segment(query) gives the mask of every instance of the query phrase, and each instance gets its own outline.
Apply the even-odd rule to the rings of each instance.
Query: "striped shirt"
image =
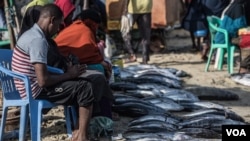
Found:
[[[42,90],[42,88],[40,88],[37,81],[37,76],[36,78],[34,67],[31,63],[30,61],[30,57],[26,54],[16,47],[14,50],[13,54],[12,63],[12,69],[13,71],[21,73],[29,77],[31,83],[32,95],[34,97],[36,97]],[[21,98],[25,98],[26,96],[24,84],[24,82],[18,79],[15,79],[14,82],[18,91],[19,91]]]
[[[30,80],[32,92],[32,96],[35,97],[42,91],[42,87],[39,87],[36,74],[35,75],[34,63],[40,63],[47,64],[47,55],[49,46],[44,34],[40,28],[37,24],[34,24],[34,26],[24,33],[23,32],[22,36],[18,39],[17,44],[14,50],[12,60],[12,71],[20,73],[26,75]],[[14,82],[20,94],[21,98],[25,98],[26,94],[24,84],[22,81],[16,79]]]

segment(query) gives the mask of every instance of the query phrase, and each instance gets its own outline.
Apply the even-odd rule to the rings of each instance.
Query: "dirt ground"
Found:
[[[200,57],[200,53],[192,51],[191,46],[191,40],[189,36],[188,32],[179,29],[177,30],[168,31],[166,39],[167,41],[167,47],[164,52],[165,53],[153,54],[151,55],[151,59],[149,63],[155,65],[162,67],[166,67],[175,68],[186,72],[192,76],[190,77],[183,77],[184,83],[184,88],[204,86],[209,87],[213,87],[225,89],[236,93],[241,98],[236,101],[211,101],[225,106],[229,108],[244,118],[246,122],[250,122],[250,89],[245,86],[237,84],[230,79],[225,66],[222,71],[215,70],[212,65],[209,72],[204,71],[205,67],[205,63]],[[60,141],[64,140],[67,141],[71,140],[67,136],[65,128],[63,109],[59,107],[52,110],[46,115],[43,123],[42,134],[43,141]],[[128,122],[130,118],[121,116],[119,121],[114,121],[114,136],[120,133],[125,129]],[[140,62],[142,58],[138,57],[138,62]],[[238,68],[236,65],[235,72],[237,72]],[[107,140],[106,138],[101,140]],[[124,66],[129,65],[128,63]]]

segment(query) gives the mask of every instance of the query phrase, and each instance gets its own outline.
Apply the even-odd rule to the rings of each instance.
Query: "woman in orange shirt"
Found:
[[[97,69],[105,73],[105,74],[109,79],[111,72],[111,67],[109,63],[104,60],[104,56],[101,53],[97,44],[96,33],[98,26],[101,22],[101,18],[99,14],[95,10],[89,9],[82,11],[74,22],[61,31],[54,40],[59,48],[59,51],[65,56],[69,56],[67,55],[72,54],[78,57],[80,63],[83,64],[87,64],[89,69]]]

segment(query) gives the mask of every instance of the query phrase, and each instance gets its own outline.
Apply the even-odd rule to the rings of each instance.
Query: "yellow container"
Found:
[[[120,66],[118,67],[123,68],[123,62],[122,58],[113,58],[112,60],[112,64],[115,65]]]

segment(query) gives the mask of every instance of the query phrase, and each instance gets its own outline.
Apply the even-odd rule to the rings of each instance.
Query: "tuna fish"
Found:
[[[162,91],[160,91],[164,94],[161,96],[166,97],[172,99],[178,103],[179,102],[191,102],[200,101],[195,95],[187,91],[178,89],[166,89]]]
[[[134,77],[132,76],[136,73],[134,72],[133,72],[124,68],[122,69],[120,69],[120,76],[121,78],[125,78]]]
[[[197,101],[193,102],[180,102],[179,104],[183,106],[185,110],[190,111],[198,110],[203,109],[207,109],[205,108],[211,109],[226,110],[227,108],[219,104],[214,103],[205,101]]]
[[[221,126],[224,125],[230,125],[228,124],[235,125],[245,125],[245,123],[244,122],[234,121],[236,120],[227,119],[223,116],[217,115],[211,115],[207,114],[206,116],[196,117],[186,120],[182,120],[184,121],[179,123],[179,127],[180,129],[185,128],[202,128],[209,129],[213,130],[217,132],[221,132]]]
[[[173,74],[167,70],[161,69],[149,69],[145,70],[142,70],[137,72],[134,76],[134,77],[138,78],[136,77],[141,77],[146,75],[147,76],[151,75],[152,76],[159,76],[164,77],[178,81],[181,81],[181,79]]]
[[[179,127],[173,124],[167,123],[163,121],[151,120],[150,121],[139,123],[141,124],[130,126],[128,127],[127,131],[132,132],[146,132],[151,133],[163,131],[176,131],[178,128]]]
[[[126,93],[128,95],[140,98],[151,97],[161,97],[161,93],[156,89],[152,89],[154,90],[127,90]]]
[[[234,73],[236,74],[232,74],[230,77],[231,79],[237,83],[247,86],[250,86],[250,74],[246,73]]]
[[[142,116],[135,119],[134,119],[128,123],[128,126],[132,126],[140,124],[146,122],[156,120],[165,122],[171,124],[178,125],[178,123],[182,120],[178,117],[173,115],[168,116],[163,114],[150,114],[148,115]]]
[[[117,105],[113,105],[112,108],[114,111],[120,114],[131,117],[136,117],[145,115],[150,114],[170,114],[167,111],[161,108],[149,103],[135,102],[129,102],[129,101],[122,104]]]
[[[116,105],[125,104],[123,103],[130,102],[135,102],[147,104],[152,104],[147,101],[143,101],[143,100],[136,97],[130,96],[123,94],[114,94],[114,99],[115,97],[114,104]]]
[[[133,141],[172,141],[167,139],[161,138],[161,137],[142,137],[142,138],[138,138],[138,139],[133,140]],[[131,140],[132,141],[132,140]]]
[[[122,81],[118,82],[115,82],[110,84],[111,89],[115,91],[123,91],[130,90],[134,90],[138,89],[137,85],[135,83],[129,82]]]
[[[222,136],[218,133],[212,130],[203,128],[184,128],[180,130],[179,131],[179,132],[183,132],[187,135],[189,135],[196,138],[203,138],[216,139],[220,139],[221,137]]]
[[[190,136],[178,131],[174,132],[167,132],[161,131],[163,132],[157,132],[156,134],[163,138],[167,139],[171,139],[173,141],[183,141],[190,140],[194,141],[194,138]]]
[[[204,87],[194,87],[192,88],[187,88],[186,91],[192,92],[194,94],[201,100],[238,100],[239,98],[239,96],[237,94],[230,91],[218,88]]]
[[[169,141],[167,140],[174,141],[184,141],[188,140],[193,141],[199,141],[197,140],[196,140],[192,137],[188,135],[186,135],[180,132],[173,132],[167,131],[163,132],[163,131],[151,133],[147,132],[146,133],[142,133],[130,132],[127,131],[123,134],[124,138],[125,138],[130,141],[133,141],[137,139],[148,137],[152,137],[156,138],[158,137],[160,139],[165,139],[165,141]]]
[[[196,110],[196,111],[182,115],[183,118],[191,118],[204,116],[204,115],[208,114],[212,115],[210,114],[225,116],[225,118],[227,118],[238,121],[245,122],[243,118],[235,113],[235,112],[232,111],[227,109],[226,110],[212,109],[207,108],[207,109]]]
[[[155,139],[153,140],[158,139],[162,140],[163,138],[162,139],[159,135],[152,133],[140,133],[130,132],[126,132],[128,133],[124,133],[123,135],[126,140],[127,141],[127,140],[130,141],[135,141],[140,139],[151,138],[151,139],[153,138]],[[171,141],[167,139],[167,140],[165,139],[165,141]]]
[[[181,111],[185,108],[184,107],[177,103],[173,100],[169,98],[163,97],[157,98],[159,97],[150,97],[146,98],[143,98],[143,100],[145,100],[155,105],[164,109],[168,111]]]
[[[120,80],[124,81],[131,82],[138,84],[147,83],[154,83],[163,85],[170,88],[181,88],[182,86],[181,82],[176,80],[173,80],[168,78],[156,76],[142,76],[138,78],[124,78]]]
[[[139,87],[139,89],[146,90],[151,90],[156,89],[160,91],[162,94],[162,91],[166,91],[167,89],[171,89],[165,86],[160,84],[152,83],[148,82],[150,83],[145,83],[137,84],[137,87]]]

